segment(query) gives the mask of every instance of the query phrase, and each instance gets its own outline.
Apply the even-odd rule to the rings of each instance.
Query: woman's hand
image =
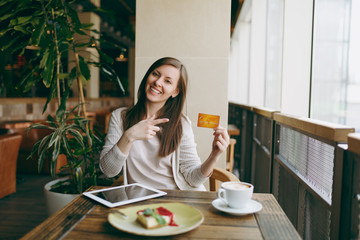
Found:
[[[159,119],[155,119],[155,115],[152,116],[139,122],[124,132],[117,144],[122,153],[127,154],[128,154],[131,148],[133,142],[137,140],[141,140],[150,139],[154,137],[159,130],[160,132],[160,127],[156,126],[157,125],[162,123],[166,123],[170,120],[166,118]]]
[[[160,132],[160,127],[156,126],[157,125],[162,123],[166,123],[170,120],[166,118],[159,119],[155,119],[155,115],[152,116],[139,122],[127,130],[125,134],[127,135],[128,139],[132,142],[136,140],[141,140],[150,139],[154,137],[159,130]]]
[[[218,127],[214,129],[214,134],[213,132],[214,137],[212,145],[212,150],[207,160],[203,162],[202,166],[201,167],[201,172],[205,177],[209,177],[212,173],[214,167],[215,167],[216,163],[220,157],[220,156],[227,148],[230,142],[230,138],[226,129],[222,127]]]
[[[218,127],[214,129],[214,134],[213,132],[214,138],[212,145],[212,154],[219,155],[226,150],[230,142],[230,138],[226,129],[222,127]]]

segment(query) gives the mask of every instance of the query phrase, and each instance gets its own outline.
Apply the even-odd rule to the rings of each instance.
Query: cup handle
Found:
[[[218,198],[225,202],[227,205],[228,203],[226,199],[226,191],[223,189],[219,189],[218,192]]]

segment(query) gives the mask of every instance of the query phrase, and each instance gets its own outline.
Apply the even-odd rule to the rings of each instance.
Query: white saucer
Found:
[[[228,207],[226,203],[222,200],[218,198],[213,201],[212,204],[217,210],[230,214],[238,216],[241,216],[250,214],[255,213],[261,210],[262,208],[262,204],[254,200],[250,200],[247,207],[240,209],[236,209]]]

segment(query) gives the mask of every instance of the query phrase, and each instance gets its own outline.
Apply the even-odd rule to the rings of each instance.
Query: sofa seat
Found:
[[[6,134],[0,135],[0,199],[12,193],[16,192],[16,174],[17,160],[20,146],[22,139],[22,135],[18,133],[10,133]]]

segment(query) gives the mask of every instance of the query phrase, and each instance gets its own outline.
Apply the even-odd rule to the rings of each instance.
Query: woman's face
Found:
[[[146,96],[148,101],[152,103],[165,104],[169,97],[175,97],[179,94],[178,83],[180,76],[180,70],[171,65],[163,65],[154,69],[149,75],[147,79],[146,88]]]

